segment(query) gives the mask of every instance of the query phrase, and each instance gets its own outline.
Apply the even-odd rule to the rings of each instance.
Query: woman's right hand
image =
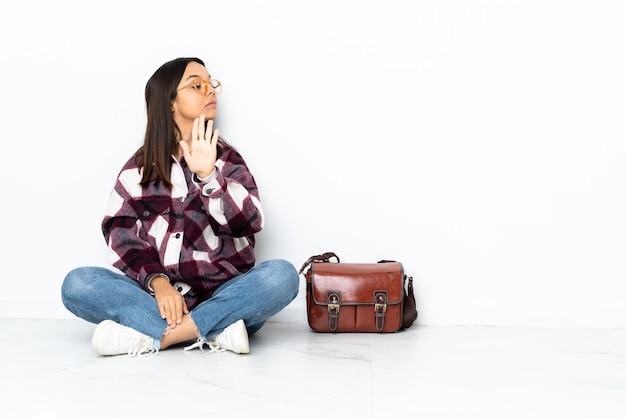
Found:
[[[178,325],[182,323],[183,315],[189,314],[189,312],[183,295],[174,288],[165,277],[155,277],[150,284],[154,292],[154,296],[158,306],[161,317],[167,321],[168,326],[173,329]]]
[[[193,125],[191,138],[188,142],[180,140],[179,145],[186,162],[190,170],[196,174],[199,178],[204,178],[212,174],[215,168],[215,164],[217,157],[217,146],[219,139],[219,129],[213,130],[213,120],[207,120],[205,129],[205,116],[201,115],[200,117],[195,119]]]

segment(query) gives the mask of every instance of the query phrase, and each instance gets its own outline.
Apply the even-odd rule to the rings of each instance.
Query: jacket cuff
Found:
[[[146,288],[152,296],[153,294],[154,296],[154,291],[152,287],[151,286],[151,281],[156,277],[163,277],[167,279],[170,284],[171,284],[171,280],[170,279],[166,274],[162,273],[156,273],[147,277],[146,282]]]

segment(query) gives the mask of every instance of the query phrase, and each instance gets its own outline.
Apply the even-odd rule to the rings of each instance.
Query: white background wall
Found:
[[[210,72],[224,83],[218,125],[224,137],[240,149],[258,181],[267,216],[266,230],[258,236],[258,258],[287,258],[298,268],[310,255],[333,250],[346,262],[373,262],[383,258],[400,260],[415,279],[420,324],[626,327],[626,163],[626,7],[622,1],[592,0],[481,1],[477,0],[380,1],[140,1],[0,0],[0,119],[4,157],[0,166],[2,206],[0,317],[70,318],[60,302],[60,286],[66,272],[79,265],[107,265],[100,223],[111,186],[121,165],[141,143],[145,120],[143,90],[148,77],[164,62],[182,55],[204,58]],[[304,285],[299,297],[277,318],[304,321]]]

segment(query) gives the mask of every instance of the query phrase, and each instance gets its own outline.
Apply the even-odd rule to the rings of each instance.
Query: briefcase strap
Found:
[[[328,291],[327,294],[328,316],[329,324],[329,330],[334,332],[337,328],[338,322],[341,305],[341,291]]]
[[[315,261],[328,262],[332,259],[330,258],[335,258],[339,264],[340,260],[338,256],[333,252],[325,252],[324,254],[311,256],[302,266],[299,271],[299,274],[303,274],[304,270],[312,263]]]
[[[374,295],[375,299],[375,304],[374,311],[375,309],[376,330],[381,331],[384,327],[385,317],[387,308],[388,294],[387,290],[377,290]]]

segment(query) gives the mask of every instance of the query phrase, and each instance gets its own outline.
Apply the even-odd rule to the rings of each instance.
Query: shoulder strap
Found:
[[[303,274],[304,270],[314,261],[329,262],[331,258],[335,258],[339,264],[340,260],[339,257],[333,252],[325,252],[324,254],[311,256],[302,266],[299,271],[299,274]]]

